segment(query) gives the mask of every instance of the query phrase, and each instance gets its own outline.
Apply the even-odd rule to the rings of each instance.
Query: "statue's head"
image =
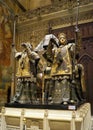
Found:
[[[64,33],[59,33],[58,37],[60,44],[61,44],[65,45],[67,42],[66,34]]]
[[[33,49],[32,45],[28,42],[23,42],[25,43],[21,43],[21,46],[25,49],[29,48],[29,49],[33,50]]]

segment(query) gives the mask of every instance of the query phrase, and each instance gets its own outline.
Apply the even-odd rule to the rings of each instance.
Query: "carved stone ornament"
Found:
[[[40,8],[38,8],[34,10],[26,11],[28,12],[21,14],[23,15],[19,15],[18,22],[19,23],[25,22],[31,20],[36,20],[34,19],[39,18],[39,20],[41,16],[41,19],[44,15],[45,17],[49,14],[55,14],[57,12],[62,13],[62,10],[65,14],[65,11],[69,12],[73,11],[71,12],[75,12],[75,9],[77,5],[77,1],[75,0],[68,0],[64,1],[60,0],[58,1],[54,0],[53,4],[51,5]],[[84,11],[87,10],[87,11],[92,9],[93,6],[91,2],[93,1],[91,0],[83,0],[85,1],[81,0],[80,3],[80,11]],[[90,8],[87,8],[88,7]]]
[[[49,28],[56,29],[65,27],[72,26],[76,24],[77,5],[77,1],[73,0],[62,1],[60,0],[59,1],[53,0],[53,4],[45,7],[39,8],[34,10],[28,11],[18,16],[18,22],[17,26],[18,34],[17,43],[20,43],[24,41],[30,41],[34,46],[35,47],[42,39],[46,33],[49,33]],[[92,22],[93,20],[93,5],[92,0],[81,0],[79,6],[79,16],[78,23],[80,24],[88,22]]]

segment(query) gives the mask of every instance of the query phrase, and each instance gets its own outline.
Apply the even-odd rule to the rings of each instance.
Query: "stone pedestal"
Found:
[[[89,103],[84,103],[86,104],[83,104],[75,110],[72,105],[68,107],[73,107],[68,110],[62,110],[46,109],[28,108],[14,108],[6,107],[2,108],[1,117],[1,130],[5,130],[5,128],[8,128],[12,130],[23,130],[24,122],[24,118],[25,120],[25,124],[27,129],[30,130],[90,130],[91,128],[91,108]],[[5,126],[4,128],[2,127]]]

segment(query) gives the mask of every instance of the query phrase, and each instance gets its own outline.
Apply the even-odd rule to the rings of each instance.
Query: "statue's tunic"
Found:
[[[23,52],[25,53],[22,53],[21,57],[18,61],[18,64],[16,76],[19,77],[31,77],[30,68],[30,63],[29,59],[27,55],[27,53]]]
[[[56,49],[58,50],[55,50],[54,62],[52,66],[51,73],[52,76],[61,75],[71,75],[72,73],[72,68],[71,57],[69,53],[68,45],[64,45],[66,46],[61,46],[58,48]]]

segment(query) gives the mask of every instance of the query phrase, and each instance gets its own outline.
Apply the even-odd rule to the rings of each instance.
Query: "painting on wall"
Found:
[[[12,35],[11,26],[10,26],[11,24],[9,19],[9,15],[10,15],[8,10],[2,5],[0,3],[0,89],[6,89],[8,83],[8,85],[9,85],[11,81],[11,66],[10,68],[11,62],[11,51]]]

